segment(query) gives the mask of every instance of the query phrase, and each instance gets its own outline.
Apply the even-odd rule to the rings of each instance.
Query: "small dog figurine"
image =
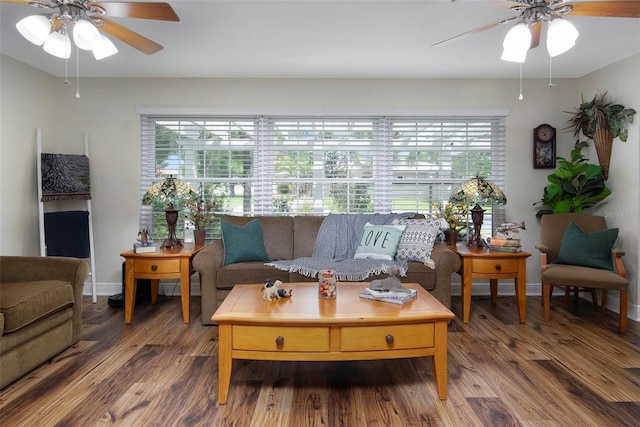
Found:
[[[293,289],[285,290],[287,289],[278,289],[278,296],[279,294],[280,298],[284,298],[291,297],[293,292]]]
[[[266,301],[272,301],[275,297],[275,300],[279,300],[281,298],[278,291],[279,291],[278,287],[283,283],[279,280],[274,281],[276,282],[272,282],[271,279],[267,279],[262,289],[263,295],[263,299]]]
[[[147,228],[143,228],[139,231],[137,240],[141,242],[145,246],[149,244],[150,233],[148,229]]]

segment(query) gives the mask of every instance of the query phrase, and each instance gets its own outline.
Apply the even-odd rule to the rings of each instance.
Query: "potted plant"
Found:
[[[611,191],[606,185],[601,166],[588,163],[588,159],[584,158],[581,152],[583,148],[587,146],[587,142],[577,142],[571,153],[571,161],[567,160],[561,157],[557,157],[558,166],[548,178],[549,184],[545,187],[542,200],[533,204],[542,206],[537,212],[535,217],[539,218],[544,214],[555,213],[582,212],[583,209],[591,207],[610,195]]]
[[[434,218],[441,218],[448,224],[449,228],[444,231],[446,243],[449,245],[455,245],[458,238],[459,232],[465,228],[468,214],[468,205],[462,205],[454,204],[451,202],[446,202],[446,204],[438,203],[433,203]]]
[[[206,236],[206,225],[212,225],[215,218],[214,210],[216,205],[214,201],[210,201],[206,202],[201,199],[185,202],[185,208],[189,212],[185,215],[186,223],[186,228],[194,227],[194,240],[196,244],[203,244]]]
[[[573,112],[565,112],[573,115],[568,121],[569,125],[567,129],[573,130],[574,136],[578,138],[580,133],[589,139],[593,139],[600,164],[603,170],[604,179],[608,179],[609,166],[613,139],[619,137],[621,141],[626,142],[628,135],[627,124],[632,123],[636,111],[619,104],[605,93],[596,94],[591,101],[585,101],[583,96],[580,106]]]

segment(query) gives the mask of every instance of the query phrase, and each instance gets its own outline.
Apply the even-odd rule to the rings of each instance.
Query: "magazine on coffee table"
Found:
[[[415,298],[417,294],[417,290],[413,289],[406,289],[410,292],[385,291],[383,290],[375,290],[368,288],[364,288],[359,293],[359,297],[361,298],[380,301],[387,302],[400,305],[405,303]]]

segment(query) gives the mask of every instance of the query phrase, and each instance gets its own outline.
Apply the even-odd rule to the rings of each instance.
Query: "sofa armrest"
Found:
[[[59,280],[68,282],[73,286],[74,292],[73,320],[73,342],[77,342],[81,336],[82,314],[82,301],[85,281],[89,275],[90,268],[88,262],[82,259],[65,257],[0,256],[0,282],[16,282],[50,280]]]
[[[221,240],[215,240],[214,242],[200,250],[194,257],[192,263],[194,269],[199,273],[201,297],[201,318],[202,324],[212,324],[211,319],[206,317],[217,310],[217,272],[222,266],[224,255],[224,248]]]
[[[439,297],[439,300],[449,308],[451,304],[451,274],[459,271],[461,267],[460,257],[452,250],[444,244],[435,244],[431,254],[432,259],[435,263],[435,288]]]

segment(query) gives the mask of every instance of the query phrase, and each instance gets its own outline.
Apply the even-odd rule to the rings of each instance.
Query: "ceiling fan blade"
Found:
[[[153,2],[148,3],[102,2],[92,2],[88,4],[89,7],[94,5],[104,9],[109,17],[123,17],[143,19],[161,20],[166,21],[180,21],[179,17],[168,3]]]
[[[31,4],[31,2],[27,0],[0,0],[0,2],[14,3],[18,4],[29,5]]]
[[[511,22],[517,19],[517,17],[512,17],[514,18],[509,18],[501,21],[489,24],[473,29],[455,36],[436,43],[431,45],[431,47],[439,47],[464,37],[482,32],[483,31],[493,28],[497,26]]]
[[[582,2],[567,2],[574,8],[565,15],[584,16],[609,17],[640,18],[640,1],[636,0],[627,0],[625,1],[604,1]]]
[[[531,44],[529,49],[532,49],[538,47],[540,40],[542,24],[542,20],[530,26],[531,36]]]
[[[103,18],[104,25],[99,28],[106,33],[118,39],[136,49],[148,55],[154,54],[164,48],[160,45],[133,31],[126,28],[107,19]]]

